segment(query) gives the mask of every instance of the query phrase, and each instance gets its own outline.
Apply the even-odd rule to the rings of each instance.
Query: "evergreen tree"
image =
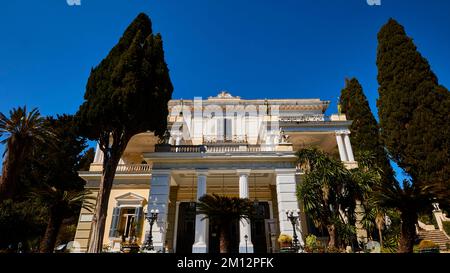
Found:
[[[375,158],[375,162],[383,172],[382,177],[384,181],[393,181],[394,175],[392,168],[390,164],[385,150],[379,138],[379,127],[377,121],[372,113],[367,99],[359,82],[355,77],[349,80],[346,80],[345,88],[341,90],[340,101],[340,105],[343,113],[345,113],[348,120],[352,120],[353,122],[350,128],[351,133],[350,137],[353,148],[357,157],[365,152],[370,152]]]
[[[80,171],[89,171],[90,165],[93,161],[95,156],[95,152],[94,148],[89,148],[80,159],[79,168]]]
[[[404,191],[408,198],[408,202],[389,202],[400,209],[403,224],[400,245],[400,252],[411,252],[414,241],[415,227],[417,220],[418,206],[413,206],[415,200],[423,206],[423,197],[434,196],[446,203],[445,195],[440,195],[442,189],[447,187],[450,180],[450,121],[450,95],[447,89],[439,84],[436,76],[431,70],[429,63],[418,51],[411,38],[407,36],[403,27],[396,20],[390,19],[387,24],[382,27],[378,35],[378,48],[377,57],[379,92],[378,106],[382,139],[391,157],[411,178],[411,185],[403,189],[397,185],[391,192]],[[399,197],[401,194],[392,194]]]
[[[96,140],[104,154],[103,170],[98,193],[96,210],[94,215],[89,248],[88,252],[100,252],[102,247],[108,201],[118,163],[123,152],[132,136],[136,134],[148,131],[154,132],[158,136],[162,136],[167,127],[168,103],[171,97],[173,89],[167,66],[165,62],[161,35],[152,33],[151,22],[147,15],[140,13],[126,30],[116,46],[111,50],[106,58],[95,68],[91,72],[87,85],[83,103],[77,114],[82,134],[92,140]]]
[[[78,213],[82,205],[88,208],[89,193],[83,190],[85,183],[79,176],[78,172],[83,155],[82,152],[86,147],[86,140],[78,135],[78,133],[73,116],[65,115],[57,116],[57,118],[49,117],[45,119],[45,126],[51,130],[52,139],[50,139],[44,143],[38,144],[33,147],[33,151],[27,158],[22,179],[24,183],[29,185],[28,192],[23,194],[38,201],[41,207],[45,208],[47,213],[46,217],[47,221],[46,229],[41,241],[39,251],[42,252],[53,252],[58,234],[64,219],[72,217]]]
[[[432,72],[427,60],[419,53],[411,38],[407,36],[403,27],[392,18],[381,30],[378,36],[379,43],[377,56],[379,91],[379,98],[377,102],[379,113],[382,138],[394,161],[411,176],[414,182],[429,183],[437,181],[448,181],[450,169],[450,124],[449,120],[450,114],[450,92],[444,87],[439,85],[436,75]]]

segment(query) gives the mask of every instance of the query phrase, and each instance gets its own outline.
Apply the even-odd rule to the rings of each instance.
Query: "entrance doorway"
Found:
[[[187,202],[183,202],[179,204],[178,213],[177,241],[176,249],[176,253],[188,254],[192,252],[192,246],[195,240],[195,228],[196,208],[195,203]]]
[[[267,253],[267,239],[266,241],[267,234],[265,220],[270,218],[270,208],[268,202],[256,202],[255,205],[256,215],[251,221],[251,237],[254,249],[254,253]]]
[[[227,238],[228,237],[230,241],[229,244],[230,249],[230,253],[238,253],[239,251],[239,221],[233,221],[233,222],[230,226],[226,227],[226,231],[228,234]],[[209,245],[208,252],[211,253],[220,253],[220,237],[219,228],[221,227],[210,222],[209,227]]]
[[[187,254],[192,253],[192,246],[195,241],[195,228],[196,208],[195,203],[187,202],[180,202],[178,210],[176,254],[177,253]],[[267,242],[266,225],[266,220],[270,218],[270,207],[268,202],[256,202],[256,216],[251,221],[251,237],[254,249],[254,253],[267,253],[268,242]],[[220,253],[220,249],[219,226],[209,222],[208,237],[208,253]],[[239,221],[234,221],[227,229],[231,253],[239,253],[239,240],[240,236]]]

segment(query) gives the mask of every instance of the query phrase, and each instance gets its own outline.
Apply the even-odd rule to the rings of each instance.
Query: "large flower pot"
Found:
[[[132,244],[130,245],[125,245],[121,247],[121,252],[124,253],[138,253],[140,248],[139,245],[135,244],[137,245]]]

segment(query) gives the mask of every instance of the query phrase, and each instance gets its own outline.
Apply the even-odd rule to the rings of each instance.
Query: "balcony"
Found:
[[[211,135],[204,135],[203,138],[203,143],[209,144],[214,143],[212,144],[216,143],[220,144],[221,143],[230,143],[243,144],[247,143],[247,135],[235,135],[231,136],[223,135],[225,136]]]
[[[116,169],[116,173],[119,174],[126,174],[145,173],[151,173],[152,167],[151,169],[151,165],[145,164],[119,164]],[[103,166],[102,164],[94,163],[92,163],[90,167],[89,172],[102,172]]]
[[[166,144],[158,144],[156,145],[155,146],[155,152],[158,153],[196,153],[205,152],[206,146],[204,145],[178,145],[178,146]]]
[[[304,114],[306,115],[292,116],[280,116],[279,119],[280,122],[295,122],[299,123],[310,122],[319,122],[330,121],[331,119],[330,117],[320,114]]]
[[[165,144],[161,144],[155,145],[155,153],[224,153],[237,152],[235,153],[244,152],[271,152],[275,151],[282,152],[288,152],[292,151],[292,144],[281,144],[273,146],[260,145],[240,144],[232,143],[234,144],[220,144],[198,145],[180,145],[176,146]]]
[[[116,169],[116,173],[151,173],[152,167],[151,169],[151,165],[145,164],[119,164]]]

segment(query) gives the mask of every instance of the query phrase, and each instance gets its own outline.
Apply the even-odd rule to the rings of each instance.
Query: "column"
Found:
[[[171,175],[169,169],[153,169],[152,172],[151,182],[150,193],[147,211],[149,213],[153,209],[158,209],[159,211],[158,217],[155,224],[153,226],[152,233],[153,245],[156,252],[162,251],[165,246],[165,242],[167,227],[168,203],[169,199],[170,179]]]
[[[355,161],[354,156],[353,154],[351,145],[349,136],[350,134],[349,130],[348,132],[347,132],[343,135],[344,139],[345,146],[347,155],[348,155],[348,161],[353,162]]]
[[[195,145],[202,144],[203,142],[203,130],[204,132],[203,123],[204,122],[203,115],[203,107],[202,98],[200,97],[194,97],[193,116],[193,131],[191,128],[191,137],[190,135],[193,144]]]
[[[292,224],[287,217],[286,212],[288,210],[292,210],[296,211],[299,207],[297,198],[296,193],[296,168],[287,168],[285,169],[275,169],[276,177],[276,186],[278,206],[278,217],[280,230],[280,234],[283,233],[288,235],[293,236],[293,228]],[[300,217],[299,218],[296,227],[296,232],[300,245],[303,246],[304,244],[302,236],[303,236],[301,228]]]
[[[253,253],[253,246],[251,236],[251,225],[249,220],[244,219],[240,221],[240,230],[239,235],[240,233],[239,253]],[[237,173],[239,176],[239,198],[249,198],[249,190],[248,179],[251,169],[237,169]],[[245,236],[247,235],[247,241]]]
[[[339,151],[339,153],[341,161],[348,161],[347,153],[346,152],[344,142],[342,136],[342,132],[340,131],[336,131],[336,138]]]
[[[207,253],[207,245],[206,243],[208,222],[207,219],[203,219],[205,215],[201,214],[196,216],[195,231],[195,240],[192,249],[192,253]],[[207,170],[197,170],[197,201],[201,197],[206,194],[207,190],[207,186],[206,182],[207,176]]]

